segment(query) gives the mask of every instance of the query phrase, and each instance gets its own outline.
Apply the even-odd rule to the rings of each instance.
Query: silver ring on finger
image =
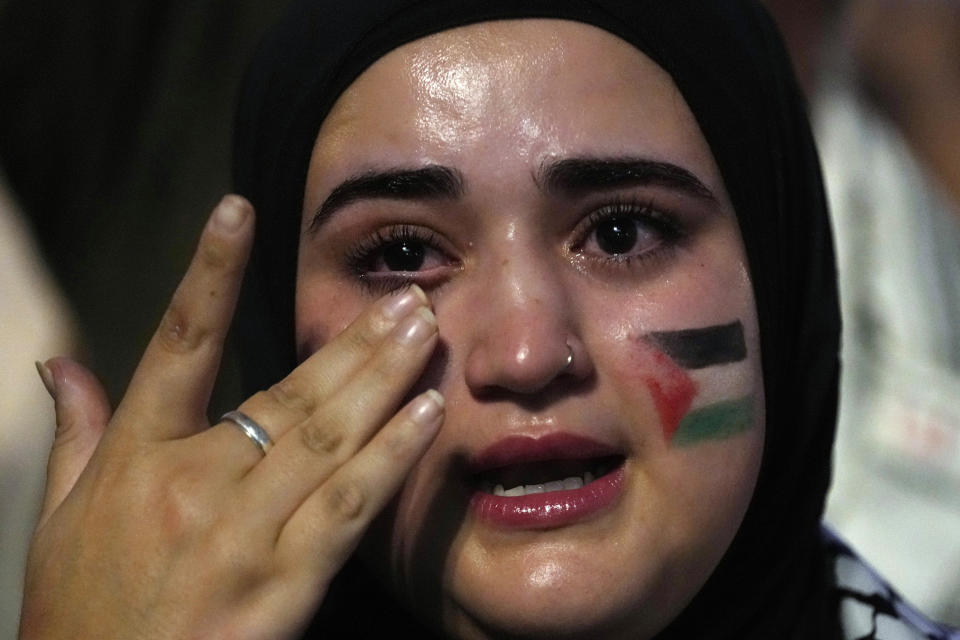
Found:
[[[221,417],[221,421],[228,421],[233,424],[257,446],[261,453],[265,456],[273,445],[273,443],[268,433],[255,421],[241,411],[235,410],[226,413]]]

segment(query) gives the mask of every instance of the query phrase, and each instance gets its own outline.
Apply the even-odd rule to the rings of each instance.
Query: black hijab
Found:
[[[767,417],[767,437],[760,477],[749,511],[729,551],[701,592],[659,638],[825,638],[840,638],[831,576],[820,540],[820,519],[829,482],[838,375],[839,316],[831,238],[819,167],[803,103],[779,36],[764,10],[752,0],[351,0],[296,0],[283,20],[262,44],[248,72],[238,109],[234,166],[237,191],[252,200],[257,212],[257,236],[241,302],[238,331],[246,392],[254,392],[280,379],[295,366],[293,303],[298,230],[308,164],[320,124],[341,92],[375,60],[404,43],[449,28],[492,19],[539,17],[567,19],[596,25],[633,44],[670,73],[697,120],[717,162],[736,211],[749,262],[759,316]],[[402,624],[414,624],[390,603],[370,594],[371,586],[350,567],[325,605],[325,630],[350,629],[352,635],[397,633]],[[351,589],[363,589],[358,600],[349,595]]]

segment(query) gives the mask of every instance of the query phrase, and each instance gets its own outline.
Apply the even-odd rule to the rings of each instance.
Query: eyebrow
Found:
[[[716,202],[716,198],[709,188],[691,172],[675,164],[634,157],[623,157],[601,158],[584,157],[563,159],[555,162],[542,164],[534,178],[547,192],[575,196],[599,190],[634,186],[657,185],[672,188],[699,199]]]
[[[315,212],[308,228],[310,232],[314,232],[333,216],[336,211],[359,200],[374,199],[418,200],[427,199],[451,199],[460,197],[464,192],[464,180],[462,174],[454,169],[438,165],[430,165],[425,167],[413,169],[398,168],[381,171],[374,170],[359,174],[347,179],[336,186]]]
[[[716,196],[691,172],[675,164],[634,157],[618,157],[608,158],[578,157],[543,163],[534,175],[534,183],[549,193],[577,196],[595,191],[633,186],[659,185],[675,189],[702,200],[716,202]],[[339,210],[356,201],[371,199],[420,200],[427,199],[457,199],[465,193],[465,180],[458,170],[440,165],[431,165],[421,168],[395,168],[384,170],[371,170],[351,177],[338,184],[316,210],[307,231],[314,233]]]

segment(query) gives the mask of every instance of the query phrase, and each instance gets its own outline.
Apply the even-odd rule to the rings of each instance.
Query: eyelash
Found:
[[[591,212],[576,228],[574,234],[575,240],[569,248],[584,259],[596,261],[606,266],[630,268],[644,265],[650,261],[662,259],[665,253],[674,249],[687,236],[687,231],[677,217],[658,208],[650,201],[628,200],[618,199]],[[600,224],[615,218],[627,218],[649,227],[661,237],[661,241],[653,248],[637,255],[620,255],[604,257],[586,255],[581,252],[583,246]]]
[[[657,209],[650,201],[615,200],[594,210],[576,226],[573,235],[575,240],[569,247],[579,258],[597,263],[604,268],[621,269],[639,269],[651,261],[661,259],[679,244],[686,235],[686,231],[676,216]],[[345,261],[350,274],[372,293],[383,294],[417,282],[426,288],[434,287],[443,282],[445,276],[438,276],[434,282],[422,282],[422,276],[411,275],[420,272],[372,272],[373,266],[385,248],[393,244],[408,242],[419,243],[431,251],[448,256],[449,252],[438,234],[424,227],[406,224],[379,229],[347,251]],[[613,218],[627,218],[648,226],[663,238],[654,248],[637,255],[595,256],[582,252],[582,248],[599,225]]]
[[[421,243],[430,250],[444,254],[449,253],[440,247],[443,245],[438,234],[424,227],[402,224],[377,230],[348,251],[345,257],[350,273],[362,284],[371,291],[382,294],[407,286],[416,281],[416,278],[409,275],[391,275],[391,273],[401,274],[406,272],[384,272],[371,277],[374,262],[384,248],[394,243],[413,242]],[[423,283],[428,288],[432,283]]]

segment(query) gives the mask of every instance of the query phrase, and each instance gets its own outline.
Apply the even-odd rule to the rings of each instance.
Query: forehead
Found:
[[[572,155],[587,156],[645,155],[651,159],[672,162],[694,169],[712,190],[723,192],[709,149],[694,118],[670,76],[637,48],[608,32],[586,24],[561,20],[527,19],[481,23],[437,33],[399,47],[375,62],[340,96],[321,127],[313,154],[306,206],[310,207],[311,195],[357,171],[376,169],[378,165],[434,163],[457,167],[466,172],[495,164],[503,174],[529,170],[548,160]]]

